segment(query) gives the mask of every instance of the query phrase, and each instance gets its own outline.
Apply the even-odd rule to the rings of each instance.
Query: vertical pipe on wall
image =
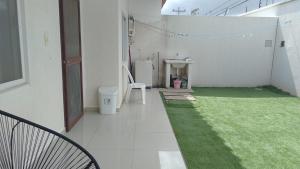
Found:
[[[158,88],[161,87],[160,80],[160,52],[157,53],[158,59],[158,63],[157,61],[158,65],[158,74],[156,75],[158,75],[157,79],[159,80],[157,82]]]

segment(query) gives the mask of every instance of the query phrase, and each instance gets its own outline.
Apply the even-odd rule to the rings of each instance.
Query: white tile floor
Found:
[[[84,117],[72,131],[66,135],[80,144],[88,150],[96,159],[99,162],[101,169],[186,169],[184,162],[166,112],[157,89],[154,89],[147,91],[147,105],[141,105],[141,97],[139,91],[133,91],[130,102],[123,105],[119,113],[115,115],[101,115],[98,113],[86,113]]]

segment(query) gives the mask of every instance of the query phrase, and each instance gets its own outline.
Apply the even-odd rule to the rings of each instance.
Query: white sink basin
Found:
[[[175,63],[171,64],[172,67],[177,69],[181,69],[185,67],[186,65],[186,63]]]
[[[166,58],[165,63],[170,64],[171,64],[172,67],[179,69],[184,68],[187,64],[191,64],[194,62],[190,59],[167,59]]]

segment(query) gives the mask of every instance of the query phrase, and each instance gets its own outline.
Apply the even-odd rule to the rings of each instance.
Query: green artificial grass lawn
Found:
[[[185,160],[187,165],[188,169],[238,169],[242,168],[253,169],[300,169],[300,102],[299,98],[290,96],[272,87],[264,87],[260,88],[193,88],[194,92],[193,94],[198,100],[194,102],[175,101],[165,102],[166,109]]]

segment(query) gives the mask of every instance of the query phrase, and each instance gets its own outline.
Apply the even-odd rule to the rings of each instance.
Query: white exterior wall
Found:
[[[293,95],[300,96],[300,35],[300,13],[295,13],[287,15],[279,17],[279,22],[277,34],[277,40],[274,57],[274,63],[272,77],[272,84],[277,87],[283,90],[288,92]],[[285,41],[285,47],[280,47],[281,41]]]
[[[150,22],[146,19],[142,20],[146,23],[137,23],[136,30],[135,42],[132,48],[132,54],[134,59],[146,59],[154,56],[154,62],[155,68],[153,78],[154,83],[157,84],[157,52],[160,52],[160,79],[163,81],[164,72],[163,59],[168,58],[175,58],[177,52],[184,57],[191,57],[196,62],[193,66],[192,77],[193,86],[240,87],[251,87],[271,84],[271,73],[274,47],[265,48],[265,40],[272,40],[274,45],[275,39],[277,20],[276,18],[250,18],[228,17],[208,17],[176,16],[165,16],[158,19],[154,22]],[[189,37],[172,37],[166,30],[170,32],[189,34]]]
[[[167,31],[183,34],[188,34],[188,37],[169,37],[167,41],[167,57],[174,58],[178,52],[183,57],[191,57],[195,62],[192,66],[192,82],[193,86],[235,87],[252,87],[266,85],[270,85],[273,55],[274,47],[265,48],[265,40],[272,40],[274,45],[276,30],[277,18],[248,18],[226,17],[204,17],[168,16],[167,21],[168,26]]]
[[[138,59],[153,59],[152,61],[154,65],[154,68],[152,76],[153,80],[153,86],[157,86],[162,83],[162,79],[164,74],[163,63],[163,59],[165,58],[166,54],[166,41],[165,34],[164,32],[159,30],[159,29],[163,30],[165,26],[166,28],[166,22],[158,20],[158,21],[150,23],[145,24],[138,21],[136,23],[136,34],[134,39],[135,43],[131,46],[131,53],[133,62]],[[160,71],[158,75],[158,55],[160,56],[159,67],[160,65]],[[159,75],[160,81],[161,82],[158,82],[158,77]],[[156,27],[157,28],[152,28],[152,26]]]
[[[118,0],[119,5],[117,6],[119,7],[118,20],[119,24],[118,25],[118,35],[119,42],[118,47],[119,51],[118,56],[118,81],[119,95],[118,99],[119,103],[118,102],[118,107],[121,107],[123,100],[124,97],[126,93],[128,85],[128,76],[126,72],[124,70],[122,66],[124,62],[124,64],[128,64],[129,52],[126,53],[125,59],[126,57],[127,59],[128,60],[123,60],[123,36],[122,34],[123,32],[122,22],[123,16],[126,17],[128,23],[128,7],[129,3],[128,0]],[[127,51],[128,51],[129,48],[127,46]]]
[[[28,54],[29,76],[29,80],[28,84],[0,93],[0,109],[17,115],[46,126],[59,132],[64,131],[64,117],[62,81],[61,51],[60,38],[59,15],[59,6],[58,1],[48,0],[24,0],[25,8],[25,17],[27,38]],[[44,36],[48,36],[48,42],[44,42]]]
[[[293,95],[300,96],[300,82],[299,78],[300,74],[299,59],[300,61],[299,50],[300,46],[299,33],[300,28],[299,24],[300,16],[300,0],[291,0],[289,2],[274,6],[263,9],[258,10],[244,16],[254,16],[259,17],[263,16],[270,17],[279,17],[278,25],[276,47],[275,45],[274,61],[272,73],[272,85],[273,85]],[[286,41],[286,45],[284,48],[280,47],[281,41]]]
[[[98,108],[98,88],[101,86],[115,86],[119,88],[118,107],[120,107],[123,99],[123,89],[122,81],[123,77],[122,72],[122,24],[121,19],[123,14],[127,16],[127,1],[115,0],[105,1],[107,0],[81,0],[81,17],[83,58],[84,91],[84,107],[89,108]]]
[[[135,27],[136,33],[135,31],[134,43],[131,47],[131,54],[133,63],[137,59],[146,59],[148,58],[153,59],[154,68],[153,75],[153,86],[159,86],[158,79],[159,77],[160,81],[160,85],[162,83],[163,73],[164,75],[163,68],[163,64],[162,60],[166,54],[166,41],[165,34],[162,30],[166,29],[166,23],[164,17],[160,15],[161,5],[161,0],[155,0],[151,1],[147,0],[129,0],[129,14],[135,17],[136,21]],[[158,52],[160,56],[160,72],[158,72]]]

